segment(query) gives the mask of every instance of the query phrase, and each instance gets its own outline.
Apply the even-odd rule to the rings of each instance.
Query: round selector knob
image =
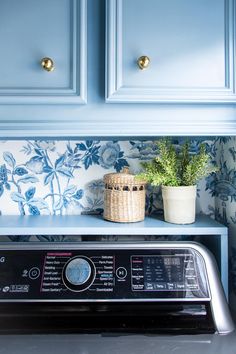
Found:
[[[62,275],[65,286],[70,289],[70,290],[80,292],[78,291],[83,291],[89,288],[92,284],[95,278],[96,272],[94,263],[88,257],[82,256],[76,256],[68,261],[64,266]]]

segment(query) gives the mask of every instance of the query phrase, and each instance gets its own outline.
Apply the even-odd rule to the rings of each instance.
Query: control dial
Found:
[[[96,273],[96,271],[94,263],[88,257],[82,256],[76,256],[68,261],[64,266],[62,275],[63,281],[66,287],[71,290],[79,292],[87,289],[91,286],[94,281]]]

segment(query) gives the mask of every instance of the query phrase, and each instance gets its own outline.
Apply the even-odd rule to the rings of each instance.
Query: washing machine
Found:
[[[127,353],[184,353],[193,354],[198,352],[219,354],[224,353],[230,354],[236,352],[234,326],[219,276],[215,260],[209,251],[202,245],[192,242],[171,242],[130,242],[32,243],[1,243],[0,248],[0,327],[1,353],[21,354],[38,353]]]

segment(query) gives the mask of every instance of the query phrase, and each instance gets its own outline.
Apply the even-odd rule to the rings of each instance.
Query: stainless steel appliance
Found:
[[[189,242],[117,243],[98,243],[83,242],[79,243],[8,243],[0,244],[0,333],[92,333],[110,332],[137,333],[213,333],[226,334],[232,332],[234,327],[222,287],[218,275],[216,264],[208,250],[198,243]]]

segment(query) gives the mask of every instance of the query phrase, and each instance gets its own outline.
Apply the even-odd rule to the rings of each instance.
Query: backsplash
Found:
[[[56,215],[90,213],[90,212],[103,213],[103,175],[110,172],[119,172],[128,165],[132,173],[140,172],[140,161],[151,159],[156,154],[156,144],[152,141],[97,141],[93,140],[79,141],[53,141],[0,141],[0,208],[1,214],[29,215],[50,214]],[[215,189],[214,177],[201,182],[198,187],[198,211],[206,214],[215,215]],[[162,208],[160,189],[148,187],[148,192],[146,205],[147,213],[154,213],[161,212]],[[219,139],[206,141],[212,160],[216,161],[218,151]],[[193,153],[198,149],[201,139],[191,141],[191,148]],[[175,139],[175,144],[181,144],[183,139]]]

